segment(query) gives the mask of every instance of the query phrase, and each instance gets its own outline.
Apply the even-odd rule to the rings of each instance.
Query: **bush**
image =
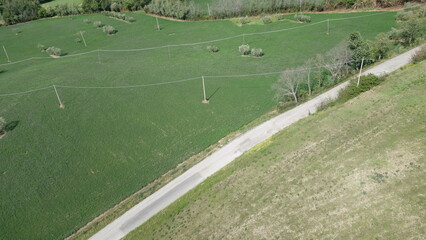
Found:
[[[104,26],[104,24],[100,21],[96,21],[92,24],[97,28],[100,28]]]
[[[135,18],[126,16],[125,19],[125,21],[131,22],[135,22],[136,21]]]
[[[92,22],[88,19],[84,19],[83,22],[86,24],[90,24]]]
[[[45,52],[47,48],[44,46],[46,45],[38,44],[37,47],[41,52]]]
[[[416,52],[412,58],[412,62],[415,63],[422,62],[420,61],[426,60],[426,45],[422,47],[421,46],[420,50],[416,51]]]
[[[263,50],[259,48],[253,48],[251,51],[251,55],[255,57],[262,57],[264,54]]]
[[[215,53],[219,51],[219,48],[216,46],[207,46],[207,50],[211,53]]]
[[[272,23],[272,19],[270,17],[266,16],[264,17],[262,17],[262,21],[264,24],[268,24]]]
[[[14,33],[17,35],[22,32],[19,28],[13,28],[12,31]]]
[[[54,47],[50,47],[48,48],[47,48],[46,52],[50,54],[50,55],[57,56],[61,56],[62,54],[62,50],[59,48]]]
[[[285,17],[285,15],[283,14],[279,14],[281,15],[277,15],[277,19],[279,20],[283,20]]]
[[[244,25],[250,23],[250,21],[248,17],[246,16],[247,17],[243,17],[239,19],[240,24]]]
[[[351,84],[346,88],[342,90],[339,94],[339,101],[340,101],[344,102],[357,96],[363,92],[367,91],[383,82],[384,78],[380,78],[372,74],[369,74],[369,75],[361,77],[359,86],[356,86],[356,82],[357,80],[351,82]]]
[[[103,32],[107,34],[108,35],[112,35],[116,33],[117,31],[114,27],[110,26],[104,26],[103,28]]]
[[[311,17],[306,15],[298,14],[297,13],[294,17],[296,21],[308,23],[311,22]]]
[[[73,41],[75,41],[75,43],[81,43],[83,41],[79,38],[77,38]]]
[[[239,51],[241,55],[249,55],[251,51],[250,50],[250,46],[248,45],[242,45],[240,46],[239,47]]]

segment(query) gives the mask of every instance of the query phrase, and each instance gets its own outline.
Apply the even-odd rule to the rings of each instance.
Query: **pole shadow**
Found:
[[[216,89],[207,99],[209,102],[210,100],[220,89],[220,87]]]

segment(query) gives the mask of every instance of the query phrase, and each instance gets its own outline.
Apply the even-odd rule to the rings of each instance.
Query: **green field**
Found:
[[[174,84],[135,88],[101,89],[57,88],[66,109],[60,109],[53,88],[26,94],[0,97],[0,116],[19,124],[0,141],[0,226],[0,239],[58,239],[70,234],[92,219],[185,160],[216,142],[228,134],[271,110],[274,106],[271,84],[277,79],[276,74],[262,77],[228,78],[206,78],[207,94],[211,103],[203,105],[201,79]],[[130,24],[97,14],[40,20],[8,27],[0,27],[0,43],[5,46],[11,61],[18,61],[32,57],[48,57],[9,65],[4,54],[0,54],[0,95],[54,85],[111,87],[158,83],[209,75],[229,75],[278,71],[301,64],[317,53],[325,52],[347,37],[350,32],[357,30],[370,40],[380,32],[388,31],[394,24],[395,13],[386,12],[372,17],[372,13],[326,14],[312,15],[312,24],[330,18],[364,16],[368,17],[331,22],[331,35],[325,35],[326,24],[306,25],[285,21],[264,25],[237,26],[230,21],[177,22],[160,19],[161,31],[154,31],[155,19],[140,13],[125,13],[135,17],[137,22]],[[216,55],[206,52],[206,44],[167,48],[145,51],[92,53],[73,57],[70,55],[100,49],[134,49],[204,41],[239,35],[284,29],[301,26],[297,29],[262,35],[245,36],[244,41],[254,47],[263,48],[266,55],[262,58],[239,57],[238,46],[244,42],[240,37],[213,43],[221,49]],[[82,19],[99,20],[119,30],[115,36],[106,36],[102,31],[84,23]],[[37,49],[37,44],[60,47],[68,55],[59,59],[52,59]],[[88,47],[74,41],[79,35],[83,31]],[[21,33],[12,32],[17,27]]]
[[[82,0],[52,0],[54,1],[44,3],[44,4],[41,5],[44,7],[52,7],[62,4],[80,4],[84,1]]]
[[[384,83],[352,100],[309,117],[289,127],[235,161],[128,235],[126,239],[423,239],[426,234],[425,168],[426,160],[426,133],[425,128],[426,104],[426,61],[388,76]]]

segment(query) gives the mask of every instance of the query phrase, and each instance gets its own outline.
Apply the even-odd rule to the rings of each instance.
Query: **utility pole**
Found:
[[[157,28],[158,32],[160,29],[159,20],[158,22],[158,17],[156,17]]]
[[[330,29],[330,25],[329,24],[330,20],[328,18],[327,20],[327,35],[329,35]]]
[[[357,82],[357,87],[358,87],[360,83],[360,79],[363,67],[364,59],[364,58],[363,56],[360,69]]]
[[[57,98],[59,102],[59,106],[62,110],[64,107],[64,105],[62,103],[58,93],[55,85],[53,85]]]
[[[203,91],[203,95],[204,97],[202,103],[209,103],[209,102],[206,97],[205,82],[204,76],[202,76],[202,81]]]
[[[7,58],[8,62],[11,62],[9,58],[8,54],[4,45],[3,44],[3,49]]]
[[[82,31],[80,31],[80,34],[83,40],[83,42],[85,46],[86,48],[87,46],[87,45],[84,37]]]

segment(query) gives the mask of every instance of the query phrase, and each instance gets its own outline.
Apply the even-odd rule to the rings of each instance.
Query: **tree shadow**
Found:
[[[10,132],[8,131],[13,131],[19,124],[20,121],[12,121],[8,123],[7,123],[4,128],[5,131]]]
[[[220,87],[216,89],[207,99],[209,101],[220,89]]]
[[[5,73],[7,71],[5,70],[0,70],[0,74]]]

